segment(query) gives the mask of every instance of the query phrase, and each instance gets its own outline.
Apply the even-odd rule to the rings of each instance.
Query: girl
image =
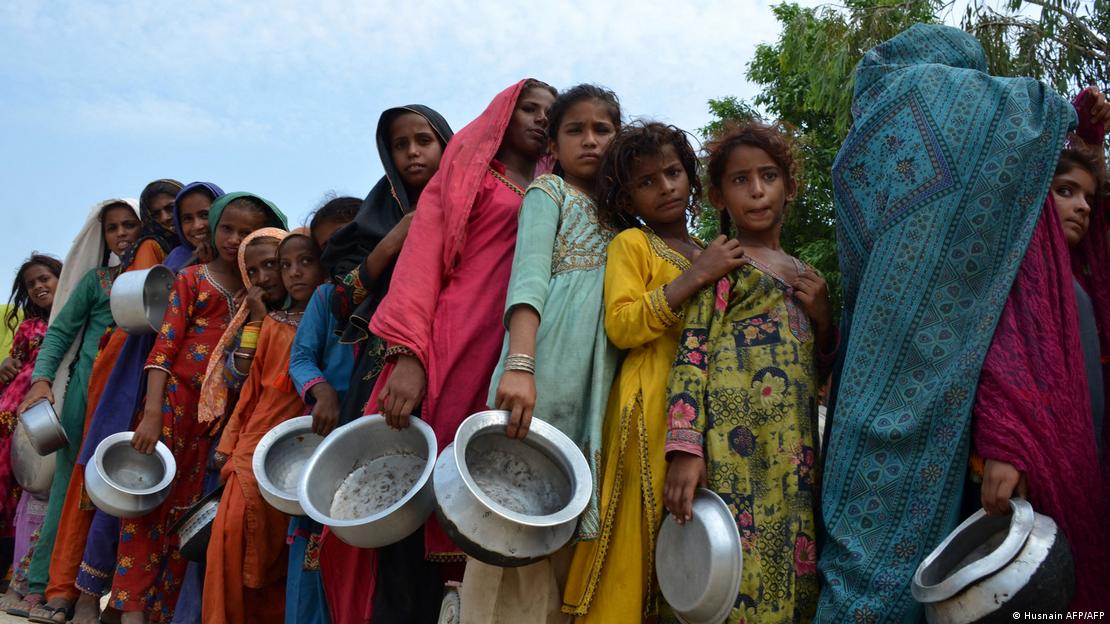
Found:
[[[700,186],[697,159],[682,130],[655,122],[636,123],[622,129],[609,147],[598,176],[598,211],[601,224],[620,231],[608,246],[604,288],[605,332],[616,347],[629,350],[614,381],[604,421],[602,463],[596,477],[600,484],[600,522],[598,539],[576,545],[564,596],[563,611],[585,620],[601,622],[638,622],[655,614],[651,590],[655,532],[662,510],[665,378],[677,344],[681,305],[702,287],[713,282],[740,263],[739,246],[720,238],[706,248],[687,232],[687,219],[696,212]]]
[[[324,252],[323,263],[337,284],[329,304],[343,343],[354,345],[355,363],[337,419],[344,424],[374,409],[366,404],[384,363],[384,342],[369,333],[368,324],[388,290],[398,256],[409,232],[416,204],[430,179],[438,171],[445,146],[454,132],[439,113],[420,104],[388,109],[380,116],[375,138],[385,174],[368,194],[353,222],[335,233]],[[414,587],[430,586],[429,591],[438,591],[439,579],[434,568],[425,564],[422,535],[412,537],[403,545],[375,550],[357,549],[342,543],[325,531],[321,538],[321,574],[335,623],[362,622],[374,612],[374,590],[358,580],[376,577],[376,560],[379,552],[390,573],[383,576],[379,615],[385,621],[408,618],[413,606],[427,601],[413,599],[397,600],[389,596],[417,597]],[[332,421],[326,401],[314,404],[314,424],[323,431]],[[433,613],[437,605],[431,604],[425,609]]]
[[[138,237],[141,225],[135,200],[109,200],[95,206],[67,256],[66,271],[60,276],[55,303],[61,303],[52,309],[52,319],[37,360],[30,388],[19,412],[43,399],[56,403],[52,388],[56,385],[65,391],[59,394],[59,417],[70,444],[57,452],[55,473],[45,518],[26,573],[31,594],[40,594],[46,590],[49,566],[69,480],[81,442],[84,428],[90,377],[102,337],[113,322],[109,305],[110,284],[120,272],[119,259]],[[62,370],[70,375],[68,382],[57,374]],[[38,617],[51,615],[40,611],[33,614]]]
[[[334,234],[355,219],[361,205],[362,201],[355,197],[345,196],[339,196],[331,199],[313,213],[308,227],[314,241],[323,253]]]
[[[253,364],[239,400],[221,437],[217,452],[229,458],[220,472],[225,485],[209,544],[205,581],[203,618],[205,622],[278,622],[284,613],[285,539],[289,518],[262,501],[252,467],[254,449],[262,436],[277,424],[303,413],[305,408],[289,375],[289,355],[301,316],[314,290],[324,279],[319,264],[319,249],[307,235],[261,230],[244,241],[244,251],[254,237],[283,238],[279,252],[282,281],[293,303],[288,309],[270,312],[263,321],[252,358]]]
[[[443,153],[441,169],[424,190],[411,227],[411,236],[399,255],[390,290],[370,321],[370,330],[385,341],[388,364],[378,380],[371,401],[394,427],[405,427],[416,407],[435,431],[440,449],[450,443],[460,422],[471,413],[485,409],[491,375],[499,357],[505,292],[509,278],[521,200],[547,147],[546,114],[556,95],[545,83],[524,80],[500,93],[481,116],[459,132]],[[463,555],[434,521],[428,524],[424,554],[429,558],[459,562]],[[430,595],[412,602],[426,611],[420,620],[433,619],[438,606]],[[400,594],[381,586],[375,603],[396,599]],[[395,546],[398,550],[410,547],[421,538],[419,533]],[[433,580],[418,584],[422,590],[440,592]],[[384,549],[379,566],[390,570]],[[449,374],[465,367],[469,375]],[[379,621],[399,621],[385,616]],[[376,603],[374,619],[380,619]],[[458,580],[457,569],[449,574]]]
[[[836,349],[826,282],[811,268],[786,253],[779,244],[786,205],[796,194],[790,143],[778,130],[754,122],[729,129],[709,146],[710,201],[720,212],[724,232],[734,230],[746,262],[691,302],[668,384],[668,452],[670,460],[664,494],[665,505],[680,523],[690,519],[695,487],[705,483],[728,503],[740,529],[745,561],[739,599],[728,621],[795,622],[812,620],[817,598],[815,523],[816,396]]]
[[[0,601],[0,609],[5,610],[15,607],[27,590],[24,556],[28,553],[30,535],[37,530],[41,523],[30,526],[27,508],[31,503],[32,494],[20,491],[11,468],[11,438],[16,425],[17,409],[27,390],[38,353],[47,329],[47,320],[50,314],[63,264],[50,256],[34,254],[22,265],[17,273],[9,301],[9,311],[2,321],[14,331],[11,354],[0,366],[0,482],[0,534],[5,542],[4,550],[10,553],[10,561],[0,562],[2,566],[13,563],[12,581],[7,592]],[[24,319],[15,326],[18,315]],[[27,613],[33,604],[25,604]]]
[[[124,624],[144,622],[144,610],[154,622],[171,619],[186,563],[166,538],[166,529],[200,497],[212,424],[199,422],[196,410],[205,362],[230,320],[232,311],[237,307],[233,295],[244,287],[237,265],[239,243],[250,233],[270,223],[284,227],[285,217],[276,207],[254,194],[230,193],[213,202],[208,215],[210,235],[217,257],[206,264],[188,267],[178,274],[159,336],[147,359],[145,401],[132,443],[137,450],[150,454],[161,436],[174,454],[179,470],[166,503],[148,515],[122,522],[117,564],[112,586],[110,605],[124,612]]]
[[[620,105],[614,93],[592,85],[579,85],[558,96],[548,115],[548,135],[559,175],[541,175],[529,187],[520,211],[517,242],[505,308],[507,334],[500,361],[491,381],[490,406],[512,412],[508,433],[511,437],[524,438],[533,415],[558,427],[579,445],[596,473],[604,411],[618,356],[604,333],[602,295],[606,248],[614,231],[599,223],[594,199],[597,171],[607,148],[620,125]],[[491,620],[502,614],[520,622],[545,622],[551,617],[561,618],[562,588],[554,580],[564,578],[572,548],[568,548],[549,559],[522,568],[499,568],[468,559],[461,598],[463,612]],[[578,539],[594,540],[598,534],[596,494],[579,524]]]
[[[103,435],[89,441],[88,434],[104,390],[123,350],[129,335],[110,326],[93,366],[90,376],[82,451],[73,469],[61,512],[54,551],[48,563],[39,561],[37,555],[32,562],[32,585],[38,565],[48,565],[50,583],[46,588],[46,604],[30,613],[31,618],[49,621],[58,620],[74,607],[77,624],[95,624],[99,617],[99,594],[81,593],[75,584],[94,513],[91,505],[82,504],[85,464]],[[143,226],[138,238],[121,257],[120,272],[148,269],[163,262],[165,255],[177,244],[173,231],[165,226],[166,216],[172,225],[172,205],[176,194],[183,187],[179,182],[165,179],[149,183],[140,196],[139,207]],[[95,546],[106,545],[110,550],[100,568],[88,568],[91,577],[98,572],[105,577],[110,574],[114,559],[115,539],[101,540],[98,532]],[[118,525],[109,521],[109,536],[112,530],[118,533]]]

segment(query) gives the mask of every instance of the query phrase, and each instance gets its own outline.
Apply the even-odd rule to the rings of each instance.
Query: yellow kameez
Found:
[[[690,262],[647,228],[625,230],[609,244],[604,287],[606,333],[615,346],[629,350],[611,390],[604,424],[600,495],[601,532],[598,539],[577,544],[565,590],[563,612],[578,616],[578,621],[606,623],[639,622],[656,611],[653,591],[655,535],[663,512],[662,490],[666,469],[664,450],[667,427],[665,408],[667,380],[683,324],[664,299],[663,288],[690,266]]]

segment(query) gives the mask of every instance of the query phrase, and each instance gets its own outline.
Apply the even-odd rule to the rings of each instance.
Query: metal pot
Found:
[[[125,272],[119,275],[112,284],[110,300],[110,308],[116,325],[130,334],[144,334],[157,333],[160,329],[173,287],[174,271],[163,265],[155,265],[149,269]]]
[[[32,444],[23,423],[19,421],[16,426],[13,435],[11,451],[11,458],[12,468],[15,480],[25,491],[38,498],[46,498],[50,490],[55,470],[56,459],[53,453],[44,456],[39,454]]]
[[[105,437],[97,447],[85,470],[85,488],[90,499],[97,508],[110,515],[121,518],[129,518],[141,516],[152,511],[162,504],[169,495],[172,482],[176,473],[176,462],[170,450],[162,442],[158,442],[153,455],[144,455],[131,446],[133,432],[121,432]]]
[[[410,427],[402,430],[391,429],[379,413],[362,417],[334,430],[319,444],[305,466],[298,488],[298,496],[301,506],[308,517],[328,527],[345,543],[362,548],[376,548],[395,543],[410,535],[425,522],[435,505],[431,482],[432,471],[436,457],[437,442],[432,428],[417,417],[410,418]],[[393,504],[370,516],[348,520],[342,520],[331,517],[331,507],[339,486],[354,471],[364,466],[375,466],[383,458],[402,454],[417,456],[423,460],[423,470],[413,486]]]
[[[924,604],[927,621],[935,623],[961,623],[985,621],[1012,621],[1012,614],[1026,612],[1062,612],[1067,610],[1075,589],[1074,565],[1067,540],[1050,517],[1035,512],[1025,499],[1013,498],[1010,502],[1012,513],[1008,515],[989,515],[983,510],[978,511],[956,528],[917,568],[911,587],[913,598]]]
[[[182,556],[188,560],[202,563],[207,560],[207,550],[213,525],[224,488],[221,486],[202,498],[188,509],[185,514],[174,523],[169,532],[178,536],[179,544],[179,550]]]
[[[28,407],[19,417],[24,426],[31,445],[39,455],[46,456],[69,445],[69,441],[65,431],[59,419],[50,402],[44,399],[37,402]]]
[[[453,443],[446,448],[437,461],[433,478],[438,516],[445,531],[466,554],[491,565],[510,567],[526,565],[548,557],[569,542],[574,535],[579,517],[589,502],[593,486],[591,473],[584,454],[571,439],[549,423],[533,418],[525,440],[510,439],[504,434],[510,415],[508,411],[490,410],[471,415],[459,426]]]
[[[306,515],[297,496],[297,487],[309,458],[324,438],[312,432],[312,416],[301,416],[280,423],[265,434],[256,447],[252,459],[252,468],[263,498],[269,505],[286,514],[297,516]]]

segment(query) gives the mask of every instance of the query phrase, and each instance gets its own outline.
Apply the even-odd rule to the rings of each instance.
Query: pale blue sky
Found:
[[[413,102],[436,107],[457,130],[482,110],[495,93],[523,76],[535,76],[560,88],[591,81],[613,88],[622,100],[627,117],[650,116],[693,130],[707,122],[706,99],[730,95],[750,98],[755,89],[743,76],[756,44],[777,39],[778,26],[764,0],[540,2],[536,3],[453,0],[433,3],[364,1],[336,2],[149,1],[71,2],[8,0],[0,4],[0,202],[0,290],[5,300],[15,267],[34,249],[62,257],[91,204],[108,197],[137,196],[146,182],[160,177],[214,181],[228,191],[250,190],[275,201],[298,225],[329,191],[362,197],[382,173],[372,134],[381,109]]]

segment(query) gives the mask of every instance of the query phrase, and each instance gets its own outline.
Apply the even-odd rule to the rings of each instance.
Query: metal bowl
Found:
[[[59,419],[50,402],[46,400],[41,400],[29,406],[18,418],[25,427],[28,438],[32,446],[39,455],[46,456],[69,445],[68,437]]]
[[[32,444],[23,423],[19,421],[16,426],[13,435],[11,451],[11,458],[12,468],[15,480],[22,488],[33,496],[40,498],[46,498],[50,490],[55,470],[56,460],[54,454],[44,456],[39,454]]]
[[[434,484],[438,516],[445,531],[465,553],[488,564],[504,567],[527,565],[551,555],[569,542],[576,530],[578,518],[585,509],[592,493],[593,481],[586,458],[575,443],[555,427],[534,417],[525,440],[509,439],[505,432],[510,413],[502,410],[488,410],[471,415],[459,426],[453,443],[444,450],[436,464]]]
[[[391,429],[379,413],[362,417],[334,430],[318,446],[306,464],[297,490],[300,503],[306,515],[315,521],[328,527],[345,543],[362,548],[376,548],[398,542],[418,529],[432,512],[435,503],[431,482],[432,471],[436,457],[437,442],[432,428],[417,417],[410,418],[410,427],[402,430]],[[424,468],[413,486],[395,502],[377,513],[361,518],[343,520],[331,517],[331,508],[339,487],[351,473],[366,465],[373,471],[380,466],[380,459],[400,455],[413,455],[422,459]]]
[[[297,487],[309,458],[324,438],[312,432],[312,416],[302,416],[290,419],[278,425],[265,434],[256,447],[252,460],[252,468],[263,499],[274,508],[289,515],[301,516],[306,515],[297,497]]]
[[[185,514],[172,525],[169,532],[178,536],[180,554],[188,560],[202,563],[207,561],[207,551],[213,525],[224,488],[221,486],[202,498],[188,509]]]
[[[739,591],[743,566],[741,542],[736,522],[727,504],[716,493],[700,487],[695,493],[692,519],[680,526],[669,513],[664,519],[657,538],[655,558],[656,572],[662,594],[680,621],[689,624],[719,624],[725,621],[734,605]]]
[[[144,334],[157,333],[160,329],[173,287],[174,271],[163,265],[155,265],[149,269],[125,272],[119,275],[111,286],[110,307],[116,325],[130,334]]]
[[[144,455],[131,446],[133,432],[121,432],[105,437],[97,447],[85,470],[85,488],[90,499],[97,508],[110,515],[122,518],[129,518],[141,516],[154,510],[166,500],[176,473],[176,462],[170,450],[162,442],[158,442],[153,455]]]
[[[1012,498],[1010,502],[1012,513],[1008,515],[990,515],[981,509],[959,525],[917,568],[911,586],[911,593],[917,601],[924,604],[926,617],[929,622],[962,623],[991,619],[1010,620],[1010,613],[1037,612],[1045,613],[1066,611],[1075,590],[1074,565],[1067,540],[1050,517],[1035,512],[1029,502],[1021,498]]]

